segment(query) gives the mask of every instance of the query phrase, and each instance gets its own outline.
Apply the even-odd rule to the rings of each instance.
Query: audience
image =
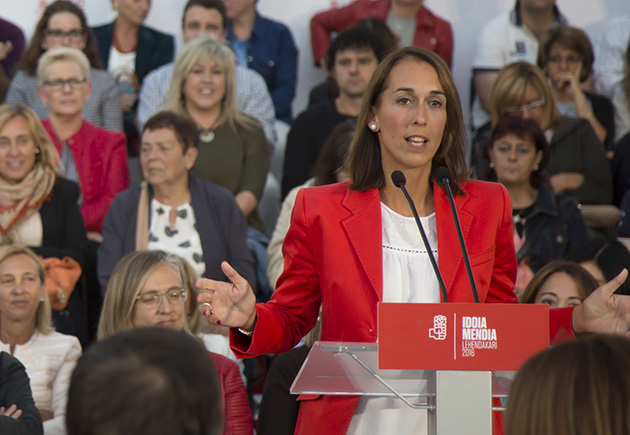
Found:
[[[148,120],[143,134],[140,152],[140,160],[145,183],[130,188],[116,197],[104,221],[103,230],[104,240],[99,249],[98,268],[101,290],[105,290],[112,271],[120,259],[127,254],[136,250],[161,249],[178,254],[189,262],[200,276],[221,280],[227,280],[220,266],[221,261],[228,258],[235,262],[236,268],[251,279],[255,279],[254,264],[246,243],[247,228],[245,220],[230,192],[223,188],[188,174],[197,156],[198,132],[194,123],[186,117],[169,112],[160,112]]]
[[[550,151],[547,170],[550,175],[550,185],[555,193],[566,193],[575,197],[582,204],[610,204],[612,200],[612,179],[610,165],[606,157],[605,149],[587,120],[579,118],[562,117],[558,112],[552,90],[543,73],[537,66],[526,62],[516,62],[503,68],[499,74],[492,91],[492,122],[495,126],[501,119],[508,115],[514,115],[534,120],[549,138]]]
[[[267,140],[273,145],[277,139],[274,125],[275,119],[275,110],[264,79],[256,71],[237,64],[236,69],[236,102],[239,109],[257,119],[263,126]],[[227,19],[224,5],[221,0],[189,0],[184,7],[182,22],[182,36],[185,44],[198,36],[212,36],[220,41],[224,41],[227,33]],[[170,80],[173,73],[175,63],[171,62],[150,73],[146,78],[139,97],[138,117],[140,126],[144,125],[147,119],[162,108]]]
[[[548,28],[541,37],[538,54],[538,64],[546,73],[550,80],[551,87],[561,115],[566,116],[584,118],[588,120],[600,141],[605,145],[607,149],[612,150],[615,136],[614,109],[609,99],[586,91],[582,89],[591,78],[594,53],[588,36],[583,30],[566,25],[555,25]]]
[[[67,425],[69,435],[104,435],[119,434],[152,435],[157,434],[220,435],[224,422],[221,410],[221,391],[206,352],[196,340],[184,333],[161,328],[135,328],[115,335],[94,345],[81,357],[73,374],[69,394]]]
[[[630,362],[630,342],[627,337],[616,336],[594,335],[552,347],[531,358],[522,366],[512,384],[506,412],[507,435],[568,435],[591,434],[624,435],[630,433],[630,415],[627,411],[629,406],[630,378],[627,373]]]
[[[30,385],[30,380],[22,363],[17,359],[6,352],[0,352],[0,433],[16,435],[43,435],[42,419],[35,405]]]
[[[165,108],[189,117],[199,126],[197,161],[191,171],[193,175],[224,187],[234,194],[239,208],[248,219],[249,226],[264,234],[265,230],[257,211],[257,206],[262,194],[270,164],[269,149],[260,123],[240,110],[236,104],[235,59],[232,50],[224,43],[219,42],[210,37],[200,37],[186,44],[178,56],[165,101]]]
[[[86,56],[80,51],[72,48],[51,49],[43,54],[39,61],[37,73],[39,81],[39,92],[41,100],[49,107],[49,119],[42,122],[55,146],[57,152],[60,156],[59,169],[64,177],[79,184],[80,190],[80,209],[87,232],[88,239],[99,243],[103,241],[101,230],[103,219],[115,196],[129,185],[129,178],[125,138],[121,132],[111,132],[85,121],[82,116],[82,110],[89,99],[91,88],[89,63]]]
[[[363,27],[354,27],[339,34],[330,46],[327,55],[329,70],[339,89],[339,94],[337,98],[323,102],[307,109],[297,117],[287,137],[282,184],[282,194],[283,198],[295,187],[305,183],[324,143],[336,125],[346,120],[356,118],[360,110],[363,98],[371,78],[378,64],[393,47],[382,43],[377,33]]]
[[[51,308],[48,294],[44,286],[45,278],[45,270],[34,252],[24,247],[15,245],[0,251],[0,351],[7,352],[16,357],[25,367],[30,379],[30,385],[35,403],[43,421],[45,434],[65,434],[65,421],[67,394],[72,371],[81,353],[81,347],[76,337],[55,332],[51,324]]]
[[[506,187],[512,201],[515,249],[518,264],[515,292],[518,296],[523,291],[534,274],[543,266],[552,260],[562,260],[574,248],[589,239],[588,232],[577,203],[574,199],[561,193],[555,194],[547,184],[548,178],[545,168],[550,154],[546,138],[535,121],[514,116],[506,116],[495,126],[487,148],[490,161],[490,179],[498,181]]]
[[[292,211],[299,190],[305,187],[318,186],[347,181],[348,177],[341,169],[356,127],[356,120],[349,119],[337,125],[332,131],[329,137],[324,144],[312,171],[312,176],[303,184],[292,189],[282,203],[282,208],[267,249],[269,260],[269,265],[267,269],[267,276],[272,290],[275,290],[276,282],[284,269],[284,256],[282,252],[283,241],[289,229]]]
[[[428,49],[436,53],[451,67],[453,59],[453,32],[449,22],[437,16],[424,6],[425,0],[356,0],[345,6],[318,13],[311,20],[311,43],[315,65],[331,68],[330,64],[326,65],[326,54],[329,48],[332,34],[341,32],[351,27],[363,18],[374,17],[386,23],[400,41],[401,46],[414,46]]]
[[[186,318],[185,301],[187,297],[180,265],[180,260],[177,256],[160,251],[137,251],[123,257],[116,266],[107,287],[98,333],[99,340],[104,340],[126,330],[144,326],[160,327],[190,333]],[[253,431],[251,413],[244,385],[237,365],[226,357],[209,352],[208,357],[214,364],[219,381],[219,390],[221,394],[221,408],[224,419],[224,435],[251,435]]]
[[[231,42],[239,65],[250,68],[258,72],[265,80],[274,103],[276,118],[290,125],[293,120],[291,106],[296,92],[298,61],[298,52],[291,32],[287,26],[277,21],[261,16],[256,8],[257,0],[222,0],[225,5],[227,16],[229,20],[228,27],[227,40]]]
[[[578,264],[573,262],[557,260],[549,263],[538,271],[531,280],[522,294],[520,298],[521,303],[547,304],[551,308],[563,308],[581,304],[599,285],[595,279],[583,268]]]
[[[538,40],[545,30],[555,23],[566,23],[566,19],[556,6],[556,0],[517,0],[513,9],[503,13],[486,24],[481,31],[477,44],[477,50],[472,63],[473,76],[471,93],[473,100],[471,109],[472,127],[474,131],[480,129],[490,120],[491,104],[491,93],[500,70],[505,66],[513,62],[524,61],[535,63],[538,52]]]
[[[46,50],[63,47],[75,48],[83,51],[89,59],[91,67],[90,73],[92,86],[90,98],[84,107],[83,118],[92,124],[111,130],[123,130],[122,113],[119,102],[119,92],[115,82],[108,72],[101,69],[101,64],[94,36],[87,25],[86,18],[81,8],[71,1],[65,0],[56,0],[48,5],[36,26],[34,33],[21,61],[20,69],[13,79],[5,101],[11,103],[24,103],[33,109],[41,119],[48,118],[48,107],[41,101],[37,91],[37,80],[36,73],[38,60]]]

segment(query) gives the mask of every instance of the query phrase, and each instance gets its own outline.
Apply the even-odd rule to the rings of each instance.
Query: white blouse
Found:
[[[15,346],[13,354],[25,367],[29,378],[35,404],[38,409],[52,412],[55,418],[44,422],[44,435],[66,434],[65,421],[67,398],[71,375],[81,354],[81,345],[76,337],[55,332],[45,335],[40,333],[36,331],[27,343]],[[10,352],[10,345],[0,342],[0,351]]]
[[[440,303],[439,285],[431,265],[430,260],[414,218],[402,216],[381,203],[383,254],[383,302],[425,303]],[[370,397],[362,396],[359,401],[347,432],[352,435],[379,434],[423,434],[427,432],[427,410],[418,410],[410,408],[396,397]],[[420,219],[436,261],[438,257],[437,235],[435,213]]]

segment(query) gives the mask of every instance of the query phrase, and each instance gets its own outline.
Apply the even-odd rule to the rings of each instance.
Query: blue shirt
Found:
[[[292,120],[291,105],[295,95],[297,80],[297,70],[298,52],[292,35],[288,27],[281,23],[262,17],[257,14],[253,29],[249,39],[239,42],[246,45],[247,58],[247,65],[243,65],[257,71],[265,80],[274,104],[277,118],[290,124]],[[239,41],[229,23],[227,39],[232,43],[238,56]]]

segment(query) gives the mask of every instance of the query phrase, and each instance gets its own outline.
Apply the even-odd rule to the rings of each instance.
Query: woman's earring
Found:
[[[41,46],[42,50],[47,50],[47,46],[46,44],[42,44]]]
[[[490,162],[489,165],[490,168],[494,168],[494,163],[492,162]]]
[[[35,154],[39,154],[40,153],[40,149],[38,148],[35,149]]]
[[[377,124],[374,123],[370,124],[370,128],[373,132],[377,132],[378,128]]]
[[[533,168],[534,171],[538,171],[539,169],[539,165],[536,164]]]
[[[44,298],[42,297],[40,300],[40,302],[44,302]]]

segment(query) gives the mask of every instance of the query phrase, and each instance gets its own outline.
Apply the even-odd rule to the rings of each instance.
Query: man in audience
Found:
[[[276,132],[274,127],[275,115],[273,103],[264,80],[259,74],[247,67],[236,66],[237,101],[238,107],[262,123],[267,140],[273,145],[276,141]],[[211,35],[222,41],[225,40],[227,19],[225,8],[221,0],[189,0],[184,7],[182,23],[182,35],[185,43],[199,36],[206,35]],[[174,68],[174,63],[169,63],[149,74],[144,81],[139,98],[138,118],[141,126],[154,114],[160,110],[165,97]]]
[[[336,125],[347,119],[357,117],[361,106],[362,99],[372,75],[381,59],[387,54],[387,50],[375,33],[364,28],[354,27],[339,34],[330,46],[327,55],[327,63],[330,67],[330,73],[339,87],[339,95],[336,99],[320,103],[309,108],[297,117],[287,137],[282,184],[282,196],[285,197],[290,190],[306,181],[324,143]]]
[[[216,435],[222,432],[223,423],[221,399],[216,374],[209,355],[200,342],[189,333],[158,327],[148,327],[129,330],[95,344],[87,350],[79,360],[72,377],[69,391],[66,422],[69,435],[98,435],[121,434],[147,435],[161,434]]]
[[[373,17],[385,22],[392,31],[397,35],[401,46],[415,46],[429,49],[437,54],[451,67],[453,51],[453,36],[451,24],[447,21],[437,16],[424,6],[425,0],[356,0],[344,7],[331,9],[317,14],[311,19],[311,42],[315,64],[323,67],[323,61],[331,39],[331,33],[342,31],[352,26],[362,19]]]
[[[472,122],[474,131],[483,126],[490,120],[489,112],[491,91],[500,69],[507,64],[519,61],[527,61],[535,64],[538,52],[538,40],[542,33],[551,25],[558,22],[564,23],[566,20],[557,7],[554,0],[517,0],[514,8],[490,21],[481,31],[476,55],[473,61],[473,90],[475,94],[472,110]]]
[[[35,435],[43,433],[42,419],[33,399],[29,378],[21,362],[6,352],[0,352],[0,434],[22,435]]]
[[[607,30],[603,33],[596,46],[594,69],[594,78],[595,90],[600,94],[609,98],[614,98],[617,93],[622,92],[621,87],[621,81],[624,75],[624,61],[627,48],[630,42],[630,14],[614,18],[607,22],[605,28]]]
[[[237,56],[239,65],[253,69],[262,75],[266,82],[274,103],[277,118],[291,125],[292,119],[291,105],[296,92],[297,76],[298,52],[292,34],[286,25],[261,16],[256,9],[257,0],[223,0],[229,21],[227,38],[232,44]]]

